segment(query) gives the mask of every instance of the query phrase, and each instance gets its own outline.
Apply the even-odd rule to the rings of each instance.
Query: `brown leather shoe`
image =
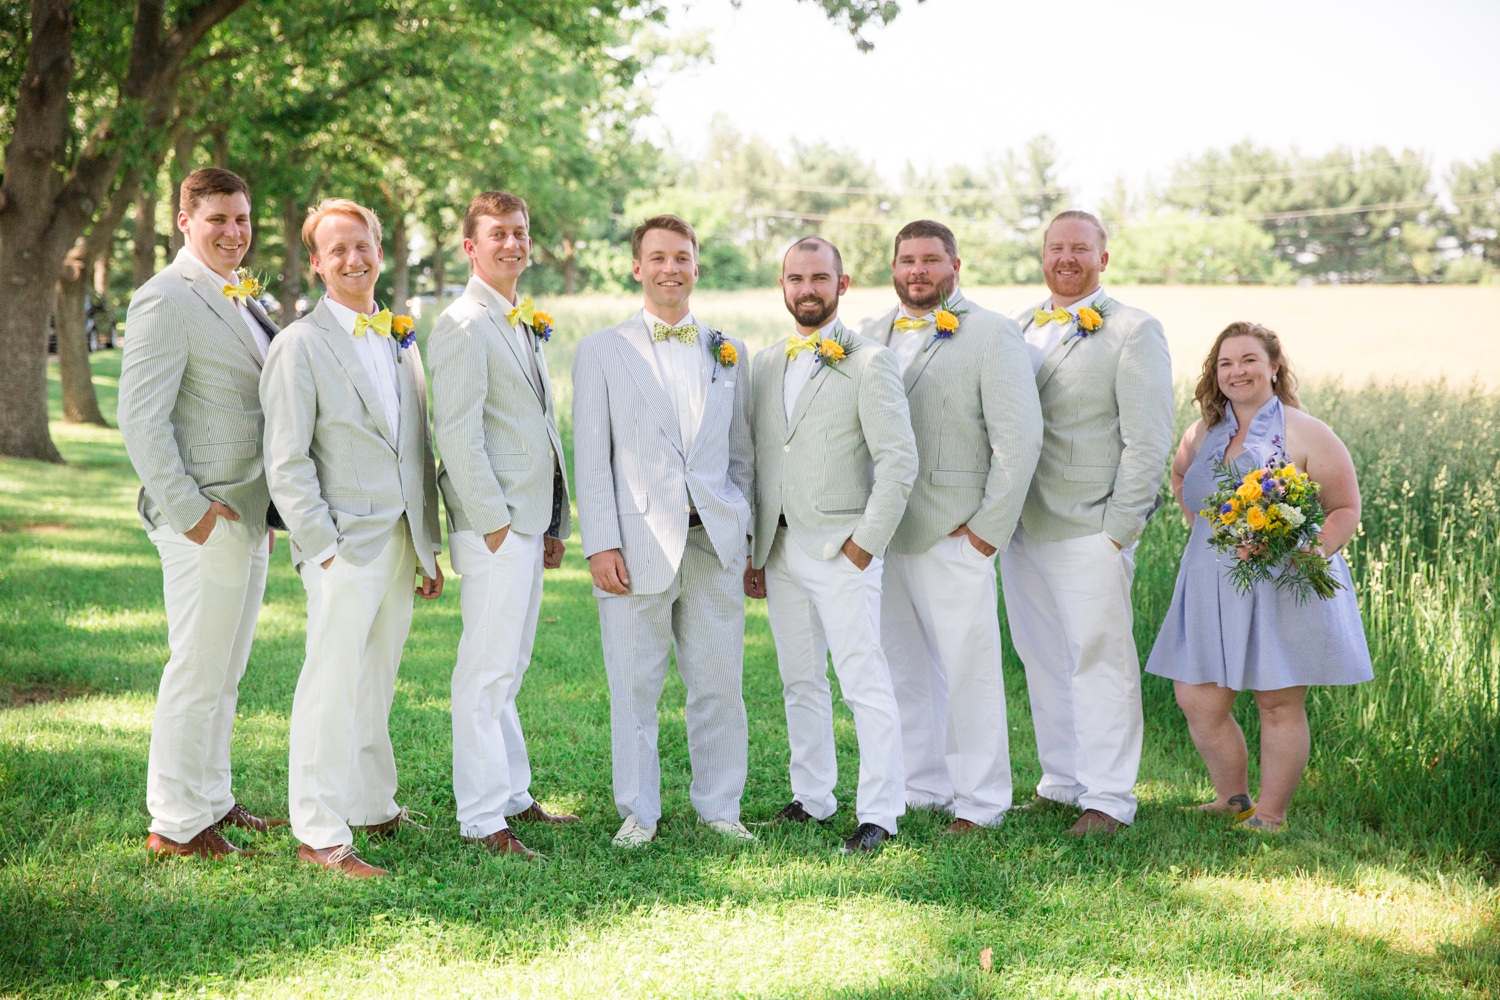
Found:
[[[288,825],[287,819],[265,818],[257,817],[245,810],[240,804],[236,803],[221,819],[214,824],[214,829],[221,831],[227,827],[236,827],[260,834],[266,833],[271,829]]]
[[[1068,832],[1075,837],[1082,837],[1093,834],[1100,834],[1109,835],[1114,833],[1126,824],[1096,809],[1086,809]]]
[[[984,830],[980,825],[965,819],[957,818],[943,831],[943,835],[952,836],[961,836]]]
[[[374,866],[360,859],[355,852],[352,845],[338,845],[324,849],[313,849],[304,844],[299,846],[298,855],[300,860],[352,878],[370,878],[384,876],[389,874],[387,870]]]
[[[176,842],[155,833],[150,834],[147,841],[147,848],[155,857],[180,856],[192,856],[213,860],[230,856],[253,856],[256,852],[239,848],[222,837],[213,826],[202,831],[187,842]]]
[[[579,817],[572,814],[551,814],[545,811],[541,805],[534,801],[526,810],[513,816],[507,817],[507,821],[534,822],[552,824],[564,824],[577,822]]]
[[[425,814],[415,812],[401,806],[396,816],[380,824],[361,826],[351,826],[351,830],[366,833],[371,839],[382,840],[394,837],[403,827],[410,827],[423,832],[430,832],[430,828],[411,818],[418,815],[423,819],[427,818]]]
[[[482,838],[463,838],[470,843],[477,844],[498,855],[514,855],[525,861],[545,860],[545,856],[529,849],[508,829],[502,829]]]

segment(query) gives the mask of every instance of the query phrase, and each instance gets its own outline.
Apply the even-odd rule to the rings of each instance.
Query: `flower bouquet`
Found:
[[[1329,600],[1342,585],[1330,572],[1328,559],[1315,550],[1326,515],[1318,498],[1319,486],[1281,453],[1239,479],[1220,462],[1218,466],[1220,490],[1208,497],[1200,514],[1214,528],[1208,544],[1218,551],[1234,553],[1235,563],[1229,575],[1239,593],[1249,593],[1257,583],[1273,579],[1277,588],[1291,591],[1300,604],[1313,596]]]

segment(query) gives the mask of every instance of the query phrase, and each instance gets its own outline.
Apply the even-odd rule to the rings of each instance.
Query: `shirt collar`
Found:
[[[233,279],[220,274],[209,267],[200,260],[184,245],[179,251],[177,259],[179,262],[185,258],[193,263],[206,272],[218,278],[226,285],[236,283]]]
[[[697,325],[697,322],[693,315],[690,311],[682,320],[675,324],[669,323],[652,313],[643,307],[642,311],[642,315],[649,332],[657,322],[669,327],[691,324]]]
[[[355,328],[356,319],[361,313],[333,300],[330,296],[325,294],[323,300],[335,320],[344,331],[352,336]]]
[[[476,275],[473,279],[484,289],[501,310],[503,316],[519,305],[521,297],[518,292],[515,301],[508,301],[501,292]]]

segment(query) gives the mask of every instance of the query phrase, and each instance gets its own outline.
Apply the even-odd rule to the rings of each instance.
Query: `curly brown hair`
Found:
[[[1274,371],[1273,391],[1286,406],[1302,409],[1297,390],[1298,381],[1282,348],[1278,335],[1264,326],[1246,321],[1237,321],[1230,324],[1219,333],[1205,359],[1193,400],[1199,408],[1206,426],[1213,427],[1222,421],[1229,402],[1219,387],[1217,377],[1217,362],[1221,344],[1230,337],[1252,336],[1263,344]]]

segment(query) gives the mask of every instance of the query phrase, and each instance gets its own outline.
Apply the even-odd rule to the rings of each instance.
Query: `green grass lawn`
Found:
[[[252,839],[261,856],[222,863],[148,861],[144,785],[154,691],[167,652],[158,560],[133,511],[137,483],[115,431],[53,425],[68,466],[0,462],[0,996],[387,997],[793,996],[1493,997],[1500,993],[1500,919],[1494,802],[1469,801],[1495,788],[1494,767],[1493,703],[1484,704],[1430,762],[1426,740],[1450,739],[1396,716],[1401,625],[1371,632],[1381,678],[1368,692],[1313,700],[1315,757],[1288,834],[1268,841],[1188,809],[1212,793],[1166,682],[1146,677],[1146,741],[1137,825],[1111,840],[1073,841],[1064,810],[1013,812],[1003,828],[954,842],[939,837],[944,818],[909,814],[896,841],[876,858],[841,858],[835,847],[854,822],[847,807],[828,828],[762,829],[758,843],[739,845],[697,829],[689,802],[682,685],[673,677],[662,700],[663,820],[658,843],[632,854],[614,850],[607,697],[594,603],[575,537],[562,570],[549,574],[533,664],[520,700],[540,800],[583,816],[578,826],[520,831],[550,861],[536,866],[486,855],[459,841],[450,782],[449,677],[460,629],[456,579],[439,602],[418,602],[391,718],[404,804],[429,815],[434,830],[359,848],[394,877],[355,884],[301,865],[289,834]],[[280,541],[241,698],[235,741],[236,794],[255,813],[286,815],[287,718],[302,656],[304,597]],[[744,686],[752,731],[745,820],[765,819],[786,802],[788,753],[774,653],[763,604],[749,607]],[[1472,649],[1444,675],[1453,691],[1468,691],[1464,664],[1494,655],[1493,633],[1471,634],[1494,606],[1462,604],[1494,584],[1494,558],[1486,554],[1460,597],[1431,598],[1441,612],[1411,643],[1467,628]],[[1138,629],[1144,655],[1169,596],[1182,529],[1158,517],[1141,551]],[[1011,743],[1018,799],[1039,779],[1022,670],[1008,655]],[[851,803],[857,755],[851,718],[837,705],[841,803]],[[118,353],[96,356],[96,384],[112,422]],[[1424,773],[1458,804],[1441,809],[1409,787]],[[1395,585],[1396,617],[1429,607]],[[1242,699],[1241,718],[1254,745],[1254,710]],[[1393,549],[1380,566],[1405,567]]]

